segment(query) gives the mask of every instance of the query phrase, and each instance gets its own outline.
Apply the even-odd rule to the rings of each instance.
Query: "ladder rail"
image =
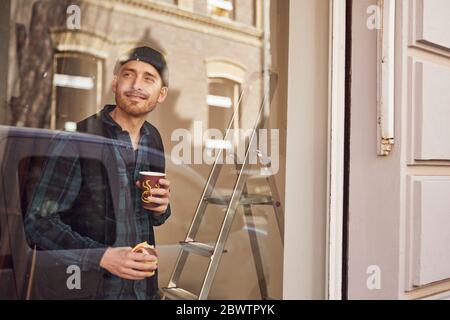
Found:
[[[261,298],[265,300],[268,296],[267,281],[266,283],[265,276],[263,266],[261,253],[259,248],[257,234],[256,230],[256,226],[254,222],[252,208],[251,210],[251,205],[243,205],[244,213],[247,220],[246,222],[248,230],[248,234],[252,253],[256,271],[258,284],[260,289]],[[244,188],[244,194],[246,191]]]
[[[216,243],[215,249],[210,261],[208,267],[205,278],[202,285],[199,296],[199,300],[205,300],[209,294],[213,279],[218,267],[222,253],[224,249],[231,225],[233,221],[245,183],[246,178],[245,175],[242,175],[242,169],[241,170],[237,182],[229,203]],[[245,164],[242,168],[246,168]]]
[[[282,244],[284,247],[284,219],[283,208],[281,200],[276,185],[275,177],[271,174],[270,176],[266,178],[272,194],[273,206],[274,209],[278,227],[281,238]]]
[[[249,159],[258,129],[267,124],[268,119],[267,115],[263,112],[268,99],[271,99],[273,91],[268,94],[265,94],[254,123],[252,131],[249,140],[248,146],[245,146],[245,155],[238,171],[238,175],[233,190],[230,200],[228,204],[221,228],[216,241],[198,297],[199,300],[207,299],[224,250],[225,246],[235,215],[243,193],[246,188],[247,177],[244,173],[251,165]],[[218,161],[223,158],[224,149],[220,147],[207,180],[190,226],[184,242],[191,242],[195,239],[208,204],[205,200],[211,196],[214,190],[219,175],[224,164]],[[169,281],[168,289],[177,288],[177,284],[186,263],[190,251],[183,248],[180,251]],[[258,280],[263,298],[266,298],[267,294],[265,279],[261,279],[261,273],[264,278],[258,244],[253,243],[255,237],[249,236],[252,243],[252,252],[256,247],[258,257],[254,257],[258,275]],[[267,178],[272,192],[272,198],[275,198],[279,204],[277,207],[273,202],[274,211],[279,211],[282,215],[277,214],[277,221],[280,231],[283,229],[284,219],[277,189],[273,176]],[[258,79],[258,77],[248,83],[241,94],[226,131],[225,139],[228,139],[235,119],[239,111],[243,97],[247,90],[252,87],[252,83]],[[244,209],[246,215],[251,214],[251,209],[249,204]],[[274,73],[270,73],[271,79],[277,81],[277,75]],[[253,73],[250,79],[256,75],[261,73]],[[274,89],[275,85],[270,88]]]
[[[212,193],[223,165],[218,162],[223,156],[224,150],[222,147],[218,152],[207,180],[203,191],[198,204],[192,221],[196,222],[202,219],[207,205],[203,199],[210,197]],[[241,93],[238,100],[237,105],[233,113],[226,130],[225,139],[229,138],[229,135],[235,119],[240,110],[242,101],[244,96],[248,90],[252,88],[253,83],[262,77],[262,73],[256,72],[250,76],[249,81],[247,85]],[[185,241],[192,241],[195,237],[198,231],[199,225],[198,223],[191,223],[190,227],[185,238]]]
[[[249,154],[258,129],[262,123],[261,118],[266,100],[269,98],[265,95],[260,107],[254,124],[252,133],[247,146],[243,163],[240,168],[239,172],[229,204],[216,243],[215,249],[209,264],[206,275],[201,288],[199,296],[199,300],[205,300],[209,294],[210,289],[221,258],[230,229],[245,185],[247,177],[243,172],[252,166],[249,162]]]
[[[203,200],[211,196],[222,168],[223,164],[219,164],[219,161],[223,156],[224,149],[220,149],[216,157],[205,185],[204,189],[197,205],[195,213],[191,222],[185,238],[186,242],[194,240],[198,232],[201,222],[206,211],[207,203]],[[256,72],[249,77],[248,85],[242,90],[236,106],[226,130],[225,139],[227,139],[241,106],[243,98],[247,91],[252,88],[253,83],[262,77],[262,73]],[[168,287],[176,287],[187,259],[189,253],[181,249],[176,260],[174,269],[171,274]]]

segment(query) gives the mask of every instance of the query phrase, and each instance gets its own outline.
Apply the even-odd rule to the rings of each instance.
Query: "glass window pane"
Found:
[[[112,0],[90,1],[80,0],[73,4],[62,1],[30,1],[8,0],[9,9],[0,12],[0,56],[6,66],[0,66],[6,82],[0,85],[1,108],[0,151],[0,221],[0,297],[16,299],[37,298],[149,299],[158,298],[162,289],[168,285],[181,247],[200,203],[209,203],[194,239],[202,245],[188,244],[193,251],[208,255],[218,236],[236,180],[248,142],[237,147],[239,141],[254,125],[264,98],[264,42],[260,25],[256,28],[256,0],[166,0],[126,1]],[[258,278],[265,277],[270,297],[281,298],[282,288],[283,248],[272,208],[267,200],[271,191],[265,180],[249,182],[239,193],[248,193],[254,217],[240,204],[229,227],[225,250],[208,295],[210,299],[261,299],[265,289],[259,287]],[[158,248],[158,271],[154,278],[147,274],[143,281],[130,279],[101,265],[107,246],[126,250],[146,241]],[[137,184],[141,171],[165,174],[170,183],[170,202],[159,212],[145,208],[145,192],[165,193],[155,186]],[[201,256],[191,256],[178,284],[198,295],[209,262]],[[202,199],[218,150],[223,150],[223,166],[211,199]],[[70,291],[66,285],[71,265],[80,267],[82,288],[97,287],[98,291]],[[225,140],[225,132],[235,112],[232,139]],[[284,125],[283,117],[275,118],[274,129]],[[233,275],[228,272],[237,261],[243,262]],[[275,173],[279,185],[284,185],[284,173]],[[164,196],[156,194],[152,201],[165,203]],[[273,115],[286,110],[275,106]],[[31,275],[36,276],[32,288],[29,280]],[[257,151],[252,149],[251,153],[257,160]],[[256,172],[262,164],[256,160]],[[242,95],[239,111],[236,105]],[[136,49],[132,56],[127,50]]]

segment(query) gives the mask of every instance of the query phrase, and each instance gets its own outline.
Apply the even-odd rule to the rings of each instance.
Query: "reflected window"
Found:
[[[218,129],[222,134],[225,138],[226,130],[238,105],[243,83],[246,76],[246,67],[238,62],[221,57],[212,57],[205,60],[208,80],[208,92],[206,97],[206,101],[208,108],[208,129]],[[210,137],[205,143],[205,147],[211,155],[214,149],[230,149],[230,139],[233,141],[236,137],[236,130],[234,136],[228,136],[227,142],[216,136]],[[241,118],[241,109],[236,115],[231,125],[231,129],[239,129]]]
[[[101,104],[101,87],[102,61],[90,55],[77,53],[56,53],[54,60],[53,95],[50,124],[51,129],[58,129],[56,130],[68,129],[73,130],[73,122],[77,122],[95,113]]]
[[[239,83],[223,78],[210,78],[209,81],[208,88],[207,103],[209,111],[209,128],[213,128],[221,130],[224,133],[233,114],[235,106],[237,105],[240,91],[240,87]],[[231,128],[237,128],[238,124],[237,122]],[[234,120],[238,121],[238,119]]]
[[[214,150],[223,149],[232,149],[231,140],[221,138],[225,138],[227,128],[237,105],[239,97],[240,89],[239,83],[223,78],[210,78],[209,80],[207,100],[209,119],[209,129],[217,129],[222,132],[223,136],[221,137],[209,137],[205,142],[205,147],[210,157],[214,157]],[[237,114],[231,126],[231,129],[237,129],[239,124],[239,118]]]
[[[230,19],[234,19],[234,1],[232,0],[208,0],[207,2],[208,10],[209,14],[218,17]]]

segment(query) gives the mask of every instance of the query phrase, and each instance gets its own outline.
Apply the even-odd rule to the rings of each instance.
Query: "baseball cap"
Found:
[[[114,70],[114,74],[118,73],[121,66],[130,61],[140,61],[145,62],[153,66],[158,72],[162,80],[164,86],[168,87],[169,83],[168,70],[166,60],[163,54],[156,50],[147,46],[143,46],[132,49],[121,55],[116,63]]]

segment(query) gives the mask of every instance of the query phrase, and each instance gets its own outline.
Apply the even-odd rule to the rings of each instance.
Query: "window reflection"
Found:
[[[207,4],[208,6],[208,12],[212,15],[219,17],[231,19],[234,19],[234,1],[230,0],[208,0]]]
[[[263,49],[261,1],[249,0],[103,0],[77,1],[81,12],[80,30],[67,28],[67,3],[58,0],[42,1],[27,1],[11,0],[9,58],[8,88],[5,95],[12,117],[3,123],[12,127],[49,128],[53,130],[27,129],[30,136],[47,135],[50,142],[58,130],[75,131],[74,124],[97,112],[103,105],[115,103],[111,88],[114,64],[119,55],[130,48],[143,45],[157,48],[167,57],[171,75],[168,99],[148,116],[148,121],[159,129],[166,148],[168,172],[174,186],[173,206],[175,214],[168,223],[156,231],[162,254],[159,286],[166,286],[178,252],[178,242],[183,239],[211,169],[208,163],[194,164],[194,151],[189,164],[175,165],[169,161],[175,143],[170,140],[174,130],[181,129],[193,135],[194,123],[202,122],[204,130],[213,128],[224,132],[251,74],[262,74]],[[0,156],[8,161],[2,167],[2,194],[7,194],[9,199],[1,200],[0,244],[0,297],[26,298],[35,241],[26,243],[22,216],[29,206],[49,156],[43,149],[37,154],[33,153],[37,139],[24,143],[9,137],[9,144],[17,144],[17,148],[3,149],[0,139]],[[239,273],[241,278],[219,272],[216,281],[217,286],[210,298],[253,299],[261,298],[256,287],[246,225],[241,211],[228,244],[232,254],[224,257],[221,268],[227,269],[233,266],[236,259],[245,261]],[[232,126],[234,129],[251,127],[262,97],[262,82],[258,81],[249,89]],[[258,234],[263,243],[262,252],[267,250],[267,243],[278,245],[279,235],[268,232],[270,221],[259,219]],[[201,140],[203,132],[199,132],[201,138],[195,148],[215,150],[229,146],[227,141]],[[269,270],[269,284],[277,294],[281,287],[280,274]],[[217,224],[217,216],[209,216],[205,230],[210,238],[217,236],[210,227]],[[38,249],[38,268],[50,256]],[[21,255],[13,265],[12,241]],[[111,245],[112,240],[98,235],[97,241]],[[110,163],[99,161],[99,171],[104,170]],[[200,273],[194,269],[186,278],[193,279]],[[236,168],[233,164],[231,179],[235,177]],[[68,275],[59,271],[60,280]],[[12,270],[14,266],[20,265],[19,270]],[[15,157],[20,149],[22,157]],[[272,251],[266,255],[272,257]]]
[[[213,78],[209,80],[207,102],[209,109],[209,128],[220,129],[223,133],[227,127],[239,98],[240,88],[239,84],[231,80],[223,78]],[[236,120],[236,122],[233,126],[236,130],[238,127],[238,117]]]
[[[102,77],[102,61],[86,54],[74,53],[56,53],[54,62],[55,66],[55,71],[53,79],[53,93],[50,128],[61,130],[65,128],[67,122],[76,122],[81,120],[96,112],[101,103]]]

